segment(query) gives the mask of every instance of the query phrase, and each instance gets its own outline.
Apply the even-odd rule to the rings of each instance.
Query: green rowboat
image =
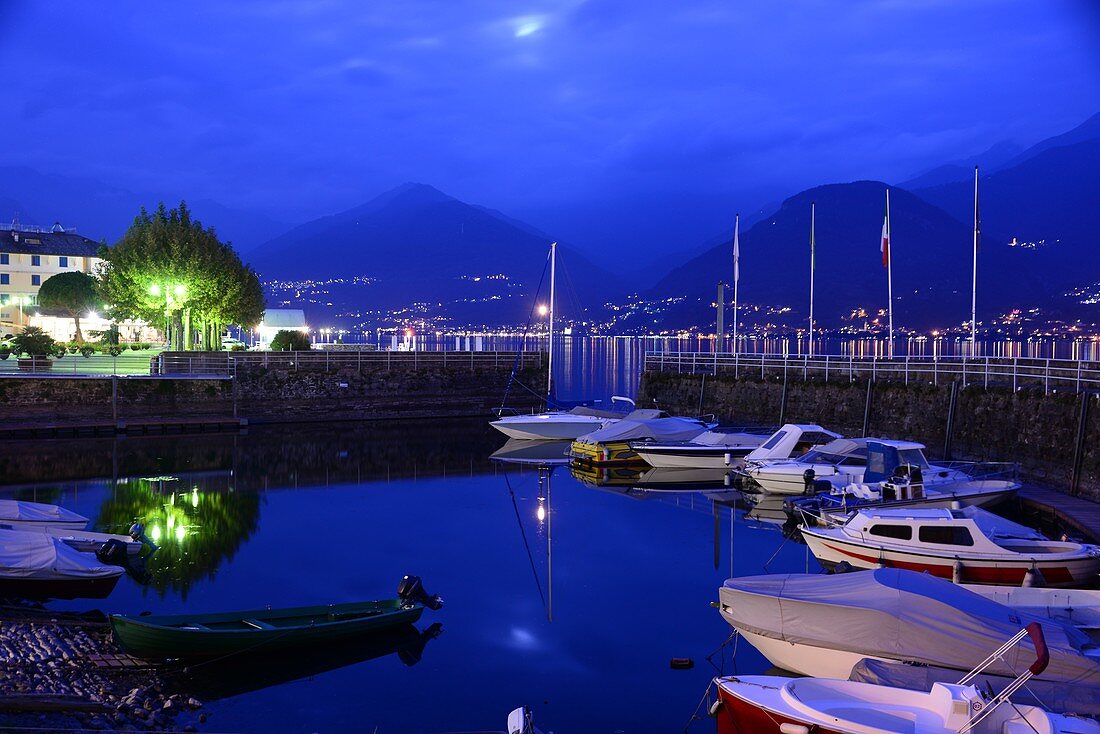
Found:
[[[247,652],[267,652],[352,638],[416,622],[422,614],[425,606],[436,610],[443,604],[438,596],[427,596],[418,578],[406,576],[398,587],[398,599],[279,609],[267,609],[201,614],[185,614],[154,616],[111,615],[110,619],[115,639],[124,651],[135,656],[150,659],[186,659],[209,658]]]

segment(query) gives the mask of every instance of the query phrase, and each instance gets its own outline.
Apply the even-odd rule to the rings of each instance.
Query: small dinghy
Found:
[[[351,638],[417,622],[425,608],[440,609],[442,600],[425,592],[418,576],[405,576],[399,584],[397,598],[377,601],[278,609],[263,609],[217,613],[152,616],[111,615],[110,620],[116,641],[127,653],[149,659],[177,659],[208,658],[247,651],[268,652]]]
[[[1038,706],[1017,704],[1003,705],[1033,677],[1044,671],[1048,658],[1041,626],[1035,622],[1019,632],[956,684],[934,683],[929,691],[916,691],[852,681],[812,678],[793,679],[771,676],[729,676],[715,679],[719,697],[710,711],[717,719],[717,734],[896,734],[900,732],[920,734],[1100,734],[1100,723],[1070,715],[1053,714]],[[1036,652],[1035,662],[998,694],[983,695],[971,682],[987,665],[1009,651],[1026,636],[1030,636]]]
[[[0,596],[40,599],[51,598],[103,598],[111,592],[123,572],[122,568],[101,562],[93,554],[80,552],[60,539],[41,532],[27,532],[0,530]]]
[[[61,528],[73,530],[83,530],[87,525],[90,519],[71,511],[55,505],[15,500],[0,500],[0,524],[11,525],[10,529],[21,530],[31,527],[49,526],[55,528]]]

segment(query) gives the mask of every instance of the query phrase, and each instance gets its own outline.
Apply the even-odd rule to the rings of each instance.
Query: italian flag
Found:
[[[889,267],[890,238],[889,209],[887,203],[882,230],[881,242],[880,249],[882,257],[882,263],[883,267]]]

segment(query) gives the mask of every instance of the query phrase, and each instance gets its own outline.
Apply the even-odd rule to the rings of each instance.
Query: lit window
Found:
[[[38,255],[31,255],[31,266],[41,266],[41,257]]]
[[[37,286],[41,285],[41,276],[36,274],[31,276],[31,283],[33,286]]]
[[[64,268],[68,267],[68,256],[59,256],[59,267]]]

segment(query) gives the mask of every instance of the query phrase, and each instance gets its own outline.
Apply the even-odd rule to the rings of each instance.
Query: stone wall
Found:
[[[257,365],[238,368],[236,380],[180,377],[24,377],[0,379],[0,424],[17,424],[29,421],[48,423],[69,423],[130,418],[164,418],[235,414],[255,422],[445,416],[487,416],[502,403],[512,365],[451,367],[435,364],[416,368],[403,366],[388,370],[384,365],[345,369],[282,369]],[[507,405],[523,412],[541,407],[543,401],[525,389],[513,388]],[[521,371],[516,378],[525,385],[544,384],[546,371],[533,367]]]
[[[973,386],[958,389],[950,459],[1020,462],[1025,477],[1057,488],[1070,489],[1082,396],[1070,392],[1044,395],[1042,391]],[[743,377],[647,372],[642,375],[638,398],[639,407],[648,407],[655,398],[659,406],[672,412],[692,415],[712,413],[723,423],[769,425],[784,422],[814,423],[849,436],[862,436],[868,391],[866,382],[789,380],[786,387],[786,403],[783,407],[784,384],[781,377],[764,381]],[[872,387],[868,434],[924,442],[929,458],[943,458],[952,386],[877,382]],[[1078,492],[1100,501],[1100,401],[1092,394]]]

